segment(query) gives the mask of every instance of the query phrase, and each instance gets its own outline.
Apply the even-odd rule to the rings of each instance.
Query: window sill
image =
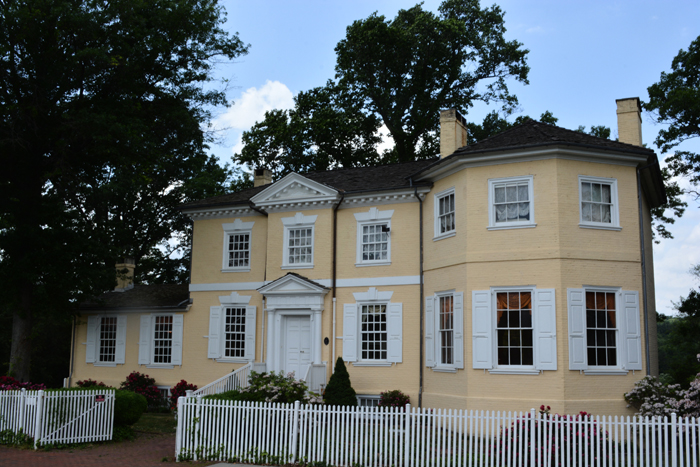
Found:
[[[93,366],[98,367],[116,367],[117,365],[116,363],[112,362],[97,362],[93,363]]]
[[[365,262],[355,263],[355,266],[358,267],[379,266],[389,266],[391,265],[391,261],[378,261],[376,262]]]
[[[614,375],[623,376],[628,374],[628,370],[614,369],[588,369],[582,371],[586,375]]]
[[[501,374],[508,375],[506,374],[525,375],[538,375],[542,372],[536,369],[520,368],[508,369],[503,368],[494,369],[488,370],[490,374]]]
[[[441,366],[437,366],[431,368],[433,372],[450,373],[457,373],[457,369],[453,367]]]
[[[456,236],[456,231],[453,231],[438,235],[436,235],[434,236],[433,240],[434,242],[439,241],[444,239],[449,238]]]
[[[148,364],[147,363],[146,368],[153,369],[174,369],[174,365],[153,364],[152,364]]]
[[[622,229],[621,227],[607,224],[595,224],[583,223],[579,223],[579,227],[582,228],[593,229],[606,230],[617,231],[621,231]]]
[[[363,367],[389,367],[393,365],[393,363],[389,362],[380,361],[376,362],[363,361],[359,361],[357,362],[352,362],[353,367],[354,366]]]
[[[301,265],[285,265],[281,266],[281,269],[285,270],[298,269],[310,269],[314,268],[314,264],[309,264],[303,265],[299,264]]]
[[[224,363],[249,363],[249,360],[248,360],[241,358],[218,358],[213,360],[217,361],[215,362]]]
[[[221,269],[222,274],[223,273],[236,272],[250,272],[251,268],[249,267],[245,268],[227,268]]]
[[[534,228],[538,225],[535,223],[530,223],[526,224],[512,224],[492,226],[487,227],[487,230],[500,230],[517,229]]]

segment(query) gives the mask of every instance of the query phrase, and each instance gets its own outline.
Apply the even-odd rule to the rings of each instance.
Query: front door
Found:
[[[304,377],[307,369],[312,360],[311,351],[311,325],[309,316],[287,316],[285,320],[286,321],[284,337],[285,344],[283,349],[284,373],[294,372],[296,380]]]

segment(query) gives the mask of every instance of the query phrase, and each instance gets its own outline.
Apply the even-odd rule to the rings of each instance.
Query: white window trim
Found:
[[[457,206],[455,192],[455,188],[452,187],[434,195],[434,236],[433,241],[436,241],[456,236],[456,218]],[[455,209],[453,213],[455,217],[455,229],[441,233],[440,232],[440,224],[439,203],[440,199],[448,196],[453,195],[455,202]]]
[[[621,229],[619,222],[619,209],[617,183],[617,179],[578,175],[578,179],[579,201],[578,205],[579,213],[579,227],[584,228],[608,230],[620,231]],[[599,183],[609,184],[611,187],[611,222],[609,223],[586,221],[583,220],[582,204],[582,182]]]
[[[534,178],[531,174],[527,176],[512,177],[493,179],[488,179],[488,201],[489,223],[488,230],[499,230],[523,228],[532,228],[536,227],[535,219],[534,184]],[[495,186],[504,183],[516,183],[525,181],[528,183],[529,200],[530,206],[530,219],[527,221],[517,221],[501,223],[496,223],[494,205],[494,192]]]
[[[87,342],[83,343],[86,345],[86,363],[89,363],[96,367],[114,367],[125,364],[126,329],[127,325],[127,316],[123,314],[102,314],[98,315],[92,315],[88,317],[87,328]],[[115,362],[106,362],[100,361],[100,355],[101,339],[100,335],[102,318],[117,318],[117,323],[115,349]]]
[[[556,298],[555,289],[539,288],[531,286],[492,287],[488,290],[472,290],[472,368],[488,370],[492,374],[516,374],[533,375],[540,374],[544,371],[557,371],[556,312]],[[530,292],[533,303],[532,327],[533,331],[533,365],[498,365],[497,341],[496,296],[497,292]],[[483,315],[488,311],[488,317],[484,320]]]
[[[254,360],[256,328],[256,321],[252,315],[256,315],[256,306],[249,306],[252,296],[240,295],[235,291],[228,295],[219,297],[220,306],[210,308],[210,312],[209,335],[205,336],[210,342],[208,349],[208,358],[213,358],[216,362],[225,363],[248,363]],[[246,309],[246,329],[245,333],[246,337],[244,357],[225,357],[225,321],[225,308],[229,307],[238,308],[242,308]],[[218,322],[214,323],[211,321],[216,313]]]
[[[619,287],[595,286],[584,285],[581,289],[567,289],[567,312],[569,320],[569,336],[570,370],[579,370],[586,375],[626,375],[630,371],[642,371],[642,363],[636,367],[629,363],[629,357],[628,352],[634,351],[641,360],[641,336],[639,310],[640,304],[638,291],[624,291]],[[616,336],[617,366],[596,366],[588,365],[587,356],[587,330],[585,300],[585,295],[587,291],[594,292],[602,292],[615,293],[616,303]],[[572,356],[573,351],[572,344],[572,338],[574,338],[574,331],[571,312],[571,292],[582,291],[583,309],[583,356],[583,362],[574,367]],[[636,334],[633,338],[635,342],[628,342],[628,321],[623,296],[636,294],[635,324],[637,325]],[[637,349],[626,348],[634,345]]]
[[[387,250],[387,260],[363,260],[362,255],[362,229],[364,225],[386,224],[391,229],[391,219],[395,210],[380,211],[375,207],[371,207],[368,212],[356,213],[354,214],[357,224],[356,259],[355,267],[376,266],[383,266],[391,264],[391,231],[388,233]]]
[[[162,369],[174,369],[175,366],[182,366],[182,345],[184,330],[184,315],[172,313],[153,313],[146,315],[142,315],[140,323],[139,352],[138,364],[147,366],[145,368]],[[155,344],[155,321],[157,317],[164,317],[172,317],[171,363],[153,363]],[[146,331],[144,323],[147,321],[143,318],[147,318],[148,324],[148,328]]]
[[[435,372],[455,373],[460,369],[464,369],[464,340],[463,329],[464,307],[463,293],[457,291],[453,290],[437,292],[432,296],[427,298],[427,300],[432,300],[432,324],[432,330],[426,330],[426,337],[430,332],[432,341],[426,342],[426,347],[431,344],[433,353],[431,358],[426,354],[426,364]],[[441,348],[440,319],[440,298],[450,296],[453,298],[453,364],[445,364],[440,361],[442,353]],[[457,304],[457,300],[461,300],[461,313]],[[426,318],[428,315],[428,303],[426,303]],[[433,362],[428,362],[429,358],[433,359]]]
[[[223,246],[222,272],[248,272],[251,270],[252,256],[252,232],[254,221],[250,222],[243,222],[239,219],[235,219],[233,223],[223,223],[222,227],[224,231]],[[245,234],[249,234],[249,257],[248,266],[244,267],[229,267],[228,264],[228,244],[230,235]]]
[[[281,269],[312,269],[314,266],[315,250],[315,223],[318,216],[317,215],[305,216],[302,212],[297,212],[294,216],[281,219],[284,226],[283,249],[283,260]],[[295,264],[290,264],[288,259],[289,257],[289,231],[295,229],[301,229],[304,228],[311,228],[312,233],[311,240],[311,263]]]

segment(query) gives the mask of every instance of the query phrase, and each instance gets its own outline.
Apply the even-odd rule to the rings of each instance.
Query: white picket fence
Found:
[[[46,444],[64,444],[111,440],[113,432],[114,402],[115,394],[114,390],[83,390],[66,392],[52,391],[31,391],[23,390],[0,391],[0,432],[7,430],[13,433],[22,433],[33,438],[35,447]]]
[[[204,400],[200,397],[181,397],[175,451],[179,460],[201,460],[273,464],[302,463],[323,463],[328,466],[398,467],[555,466],[597,466],[697,467],[700,463],[700,420],[693,418],[578,417],[564,417],[543,415],[535,412],[525,413],[418,409],[407,406],[406,410],[393,408],[314,406],[294,404],[232,402]]]

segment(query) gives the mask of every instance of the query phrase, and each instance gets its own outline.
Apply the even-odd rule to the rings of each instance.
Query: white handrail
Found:
[[[252,361],[242,367],[194,391],[193,395],[210,395],[247,387],[249,382],[250,372],[253,366]]]

